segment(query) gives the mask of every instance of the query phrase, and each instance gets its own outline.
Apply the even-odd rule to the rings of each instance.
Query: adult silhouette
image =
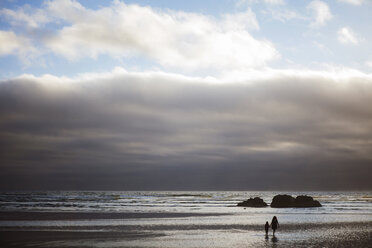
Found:
[[[271,223],[271,227],[273,231],[273,235],[275,235],[275,232],[278,227],[279,227],[279,223],[276,216],[274,216]]]

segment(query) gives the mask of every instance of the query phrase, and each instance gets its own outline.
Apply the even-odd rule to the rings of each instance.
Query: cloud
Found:
[[[9,10],[4,10],[14,23],[25,23],[30,26],[37,27],[45,25],[45,22],[58,23],[61,28],[46,35],[33,37],[46,48],[54,53],[71,60],[76,60],[86,57],[95,58],[101,55],[108,55],[115,58],[126,58],[137,57],[146,58],[158,64],[168,68],[176,68],[184,70],[228,70],[232,68],[239,68],[243,69],[261,67],[278,58],[279,54],[270,41],[255,39],[249,31],[260,29],[255,14],[249,9],[244,12],[229,14],[217,18],[200,14],[178,11],[154,9],[150,7],[123,3],[115,0],[110,6],[100,8],[96,10],[86,8],[76,1],[68,0],[47,1],[44,8],[33,11],[46,18],[35,18],[24,11],[20,8],[17,13]]]
[[[223,22],[223,28],[226,30],[248,30],[252,29],[255,30],[259,30],[259,25],[257,21],[256,16],[251,10],[252,9],[248,9],[244,12],[243,12],[232,14],[228,14],[224,15]]]
[[[18,35],[12,31],[4,31],[0,30],[0,56],[6,56],[13,55],[17,56],[24,66],[28,66],[32,64],[40,56],[40,52],[37,48],[33,46],[32,41],[27,37],[20,35]]]
[[[340,2],[346,3],[357,6],[362,5],[364,2],[364,0],[337,0]]]
[[[305,20],[308,18],[306,18],[300,14],[295,11],[288,9],[270,9],[262,12],[264,14],[269,14],[272,18],[272,19],[280,21],[284,23],[290,20],[295,19]]]
[[[372,61],[366,61],[365,64],[367,66],[371,69],[372,69]]]
[[[339,28],[337,35],[338,33],[338,40],[340,43],[347,44],[351,44],[355,45],[359,44],[360,40],[357,36],[352,30],[350,27],[344,27],[340,29]]]
[[[31,47],[28,39],[24,37],[20,36],[18,36],[12,31],[4,31],[0,30],[0,45],[1,43],[0,50],[0,56],[8,55],[13,54],[20,54],[32,50],[32,47]]]
[[[283,0],[265,0],[263,1],[267,4],[276,5],[283,5],[287,3]]]
[[[313,1],[307,5],[307,9],[311,10],[314,14],[314,19],[310,24],[311,27],[316,28],[322,26],[333,17],[328,6],[325,2],[319,0],[315,0]]]
[[[51,21],[52,19],[44,10],[31,8],[29,5],[25,5],[24,7],[20,7],[16,10],[6,9],[5,8],[0,10],[0,14],[2,14],[4,18],[8,19],[12,25],[21,26],[25,25],[26,27],[33,28],[37,28],[41,25],[45,24]]]
[[[216,187],[242,189],[251,185],[260,185],[258,178],[263,177],[275,180],[275,187],[301,187],[295,180],[303,181],[306,187],[371,187],[370,178],[364,178],[371,162],[372,80],[370,75],[344,69],[329,72],[268,70],[254,73],[238,80],[189,77],[161,72],[150,72],[133,73],[119,68],[110,73],[81,75],[75,78],[57,77],[49,75],[38,77],[27,75],[0,82],[0,134],[1,150],[0,163],[2,188],[12,185],[26,185],[19,181],[30,176],[41,181],[49,179],[48,186],[61,187],[67,181],[76,186],[78,181],[84,178],[85,187],[97,188],[96,182],[101,182],[100,188],[120,187],[125,189],[134,188],[188,187],[201,188]],[[238,177],[243,173],[249,175],[250,180]],[[321,183],[323,177],[328,177],[327,186]]]
[[[268,5],[285,5],[286,3],[286,1],[284,0],[264,0],[264,3]],[[261,1],[253,0],[241,0],[237,1],[236,5],[239,6],[245,5],[247,4],[251,4],[258,3]]]

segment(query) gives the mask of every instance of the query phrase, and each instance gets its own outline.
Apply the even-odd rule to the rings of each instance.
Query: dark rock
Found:
[[[275,195],[273,199],[270,206],[274,208],[285,208],[292,207],[294,206],[295,198],[289,195]]]
[[[302,195],[295,198],[289,195],[275,195],[273,199],[271,205],[271,207],[276,208],[300,208],[317,207],[321,207],[320,203],[309,196]]]
[[[252,207],[267,207],[267,205],[261,198],[257,197],[253,198],[251,198],[245,201],[238,203],[237,206]]]
[[[314,200],[312,197],[304,195],[300,195],[302,196],[297,196],[295,200],[295,207],[319,207],[323,206],[319,203],[319,201]]]

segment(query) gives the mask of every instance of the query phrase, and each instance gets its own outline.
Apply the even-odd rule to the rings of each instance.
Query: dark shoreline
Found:
[[[0,232],[20,231],[21,232],[46,231],[75,232],[97,232],[95,231],[104,232],[135,232],[169,231],[180,230],[184,231],[199,230],[231,230],[254,231],[262,231],[262,225],[254,224],[205,224],[201,225],[191,224],[156,224],[141,226],[143,225],[126,225],[124,221],[123,224],[117,225],[111,225],[109,224],[104,226],[98,225],[66,225],[62,226],[56,225],[40,226],[36,224],[31,226],[0,226]],[[367,222],[347,222],[325,223],[289,223],[281,224],[280,230],[286,232],[297,232],[298,230],[305,231],[336,229],[341,229],[345,228],[350,229],[360,229],[372,230],[372,221]]]
[[[28,246],[37,247],[49,247],[48,242],[68,241],[91,240],[134,240],[146,238],[152,238],[156,237],[163,236],[162,234],[149,232],[98,232],[76,231],[0,231],[0,247],[30,247]]]
[[[128,219],[151,218],[173,218],[194,217],[198,217],[219,216],[228,215],[230,214],[208,213],[166,213],[162,212],[156,213],[127,213],[105,212],[46,212],[28,211],[22,212],[0,211],[0,221],[29,220],[79,220],[102,219]]]

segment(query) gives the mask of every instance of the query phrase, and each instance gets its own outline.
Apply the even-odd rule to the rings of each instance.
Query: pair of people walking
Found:
[[[266,236],[268,233],[269,228],[271,225],[271,227],[273,231],[273,235],[275,235],[275,232],[278,227],[279,227],[279,223],[276,216],[274,216],[272,220],[270,225],[268,224],[270,223],[266,222],[265,227]]]

